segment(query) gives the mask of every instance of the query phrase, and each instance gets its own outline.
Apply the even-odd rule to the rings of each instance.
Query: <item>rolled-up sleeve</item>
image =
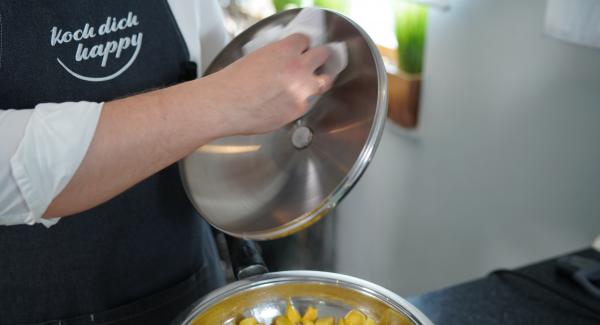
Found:
[[[0,150],[0,225],[36,224],[40,223],[48,227],[56,223],[59,219],[45,219],[41,217],[52,201],[67,185],[79,167],[93,138],[102,108],[102,103],[85,102],[47,103],[37,105],[34,109],[16,110],[0,110],[0,136],[2,143]]]
[[[200,0],[200,7],[199,14],[202,16],[199,18],[200,22],[199,30],[200,36],[200,44],[202,61],[201,63],[203,67],[207,67],[230,40],[230,38],[226,31],[224,21],[222,8],[219,5],[217,1],[208,1]]]

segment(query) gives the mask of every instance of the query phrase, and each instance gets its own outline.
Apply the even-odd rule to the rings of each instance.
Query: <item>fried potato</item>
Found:
[[[313,322],[317,320],[318,316],[318,311],[315,307],[311,306],[309,306],[305,312],[302,318],[303,321],[311,321]]]
[[[302,319],[300,314],[294,307],[291,303],[291,301],[287,303],[285,315],[288,319],[289,320],[290,320],[292,324],[296,324],[300,322],[301,320]]]

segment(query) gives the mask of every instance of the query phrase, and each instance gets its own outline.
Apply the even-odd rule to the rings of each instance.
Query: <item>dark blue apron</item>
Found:
[[[40,225],[0,227],[0,324],[99,324],[104,323],[143,324],[165,324],[176,314],[208,291],[223,284],[211,230],[197,214],[187,199],[179,179],[177,167],[172,165],[105,204],[76,216],[65,218],[49,229]],[[172,84],[190,77],[187,48],[166,0],[0,0],[0,108],[32,108],[38,103],[73,101],[105,101]]]

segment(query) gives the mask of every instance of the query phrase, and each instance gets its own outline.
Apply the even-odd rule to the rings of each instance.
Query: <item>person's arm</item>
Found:
[[[274,43],[243,58],[219,72],[197,80],[140,95],[105,103],[91,144],[78,170],[65,188],[52,202],[44,214],[45,218],[62,217],[86,210],[110,199],[147,177],[182,158],[202,145],[216,138],[233,135],[262,133],[274,130],[303,115],[308,107],[307,98],[326,90],[331,86],[332,76],[316,76],[314,71],[327,60],[329,54],[326,48],[308,49],[309,41],[305,36],[293,35],[284,40]]]
[[[45,219],[41,218],[51,201],[67,184],[80,164],[91,142],[100,115],[102,104],[90,102],[65,102],[61,103],[41,103],[30,109],[11,110],[0,109],[0,225],[14,225],[25,224],[32,225],[39,223],[50,226],[57,222],[57,219]]]

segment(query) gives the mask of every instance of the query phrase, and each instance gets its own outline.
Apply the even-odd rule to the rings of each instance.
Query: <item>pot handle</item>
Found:
[[[235,277],[239,280],[247,278],[256,275],[267,273],[268,270],[255,242],[248,240],[237,238],[227,235],[225,235],[233,271]]]

